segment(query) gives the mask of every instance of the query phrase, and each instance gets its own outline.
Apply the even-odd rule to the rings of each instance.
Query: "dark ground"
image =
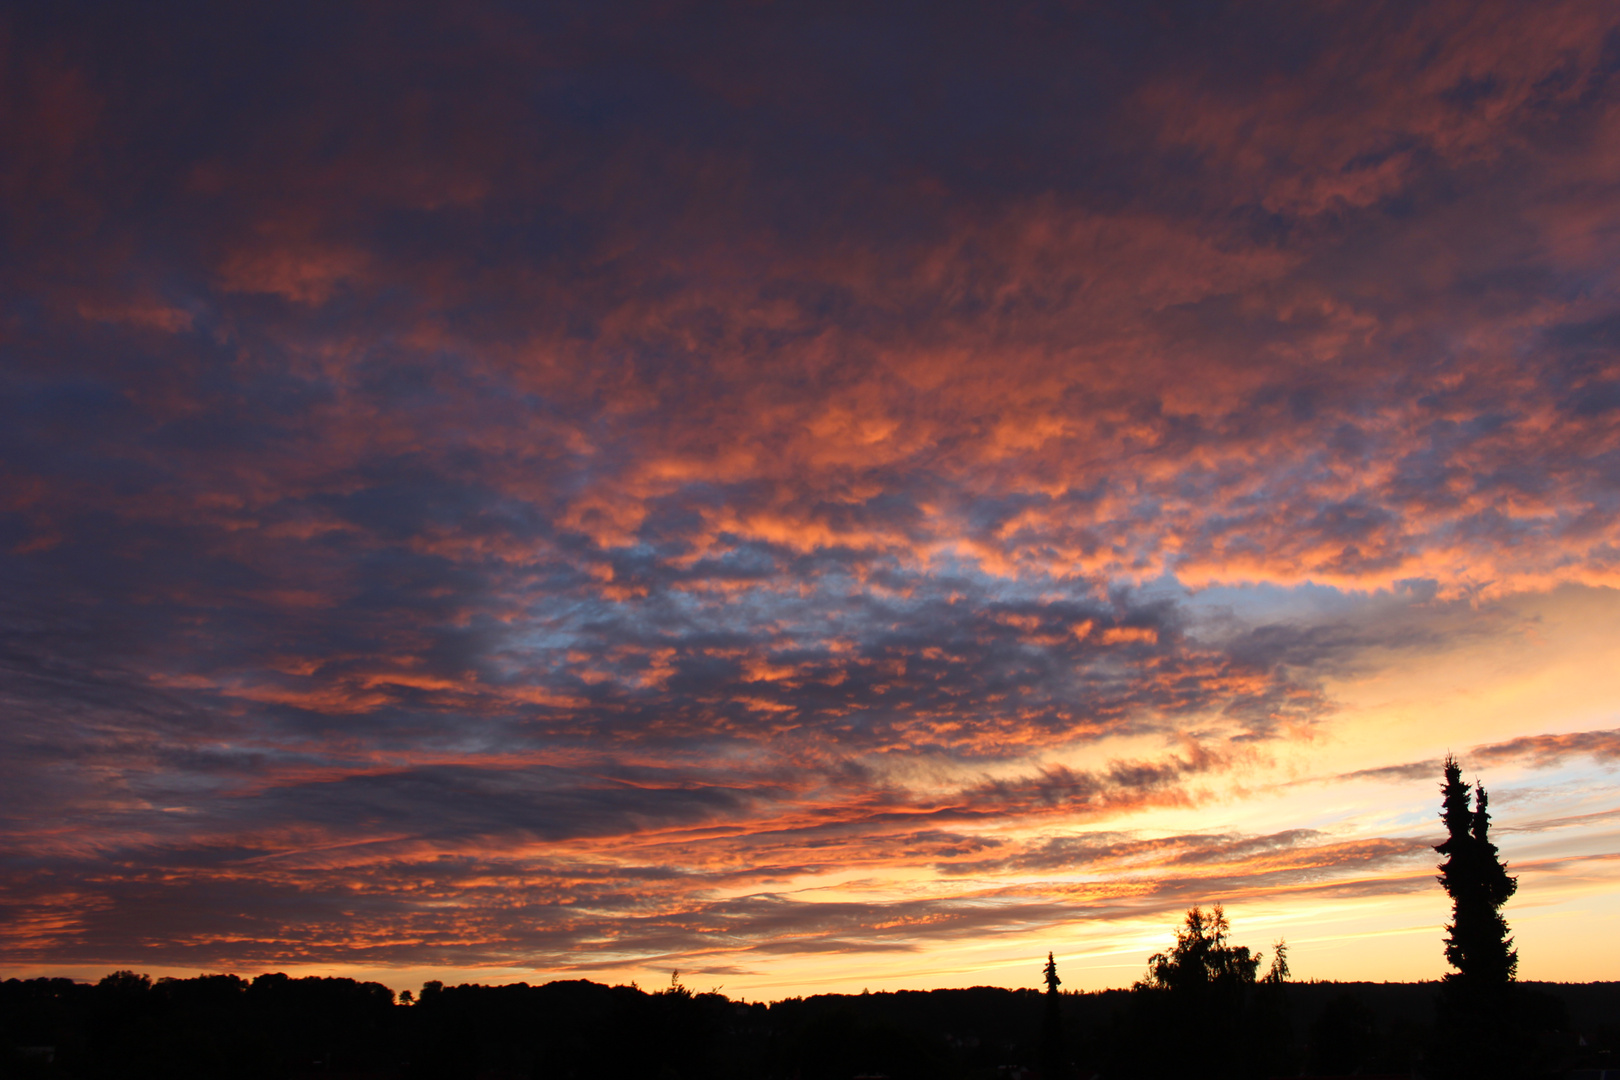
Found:
[[[655,993],[578,981],[533,985],[428,987],[415,1005],[397,1004],[386,986],[349,980],[263,975],[250,981],[227,975],[158,981],[112,976],[97,985],[43,979],[0,982],[0,1037],[6,1077],[265,1077],[480,1078],[597,1077],[835,1080],[865,1077],[1009,1080],[1036,1076],[1045,999],[1039,991],[992,988],[820,996],[755,1005],[676,988]],[[1243,998],[1188,1001],[1124,990],[1059,996],[1067,1051],[1073,1077],[1376,1075],[1436,1074],[1435,984],[1291,983],[1281,987],[1250,987]],[[1520,984],[1535,1031],[1536,1076],[1612,1062],[1620,1035],[1620,982],[1586,984]]]

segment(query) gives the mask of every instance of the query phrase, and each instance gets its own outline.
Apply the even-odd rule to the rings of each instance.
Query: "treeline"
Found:
[[[413,1078],[636,1078],[640,1080],[849,1080],[864,1077],[1012,1080],[1042,1077],[1271,1077],[1309,1075],[1445,1075],[1438,984],[1252,983],[1228,998],[1178,996],[1173,987],[1057,994],[990,988],[818,996],[759,1005],[674,986],[658,992],[578,981],[532,985],[427,987],[413,1005],[400,1004],[384,985],[337,978],[204,976],[156,981],[122,972],[91,985],[58,978],[0,982],[0,1021],[8,1076],[74,1077]],[[1528,1008],[1539,1010],[1534,1061],[1522,1075],[1560,1076],[1572,1068],[1610,1063],[1620,1039],[1620,983],[1518,985]],[[1055,1003],[1063,1039],[1061,1060],[1052,1058],[1049,1007]]]

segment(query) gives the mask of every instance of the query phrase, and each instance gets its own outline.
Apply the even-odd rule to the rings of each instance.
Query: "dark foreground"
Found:
[[[213,976],[156,982],[122,973],[94,985],[46,979],[0,982],[0,1043],[5,1077],[184,1077],[585,1078],[849,1080],[854,1077],[1032,1079],[1052,1071],[1050,999],[1036,991],[992,988],[822,996],[755,1005],[677,987],[657,993],[574,980],[543,985],[427,987],[416,1004],[398,1004],[386,986],[343,979]],[[1447,1072],[1435,1025],[1436,984],[1292,984],[1261,988],[1247,1000],[1182,1002],[1138,990],[1058,995],[1064,1073],[1071,1077],[1374,1075],[1443,1075]],[[1613,1067],[1620,1033],[1620,984],[1523,984],[1534,1075],[1561,1076],[1582,1067]]]

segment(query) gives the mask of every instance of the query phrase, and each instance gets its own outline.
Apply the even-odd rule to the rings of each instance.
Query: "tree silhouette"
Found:
[[[1137,1063],[1120,1063],[1130,1072],[1151,1076],[1244,1077],[1254,1075],[1261,1063],[1271,1057],[1271,1047],[1256,1044],[1258,1018],[1252,1008],[1260,956],[1229,941],[1230,927],[1222,906],[1206,911],[1196,906],[1187,912],[1171,951],[1150,956],[1145,977],[1134,985],[1132,1004]]]
[[[1060,980],[1058,976],[1053,953],[1050,952],[1042,975],[1046,984],[1045,1006],[1040,1045],[1040,1064],[1043,1077],[1047,1080],[1055,1080],[1068,1074],[1067,1057],[1061,1010]]]
[[[1250,1011],[1248,1026],[1250,1044],[1256,1066],[1255,1075],[1272,1076],[1290,1075],[1295,1071],[1294,1042],[1288,986],[1290,972],[1287,941],[1280,937],[1273,945],[1272,959],[1269,969],[1256,988]]]
[[[1509,876],[1497,856],[1498,850],[1489,840],[1488,794],[1482,785],[1474,785],[1474,808],[1469,807],[1470,787],[1461,781],[1461,769],[1455,757],[1448,754],[1444,767],[1442,819],[1448,830],[1448,838],[1434,849],[1448,858],[1440,865],[1440,881],[1453,902],[1453,919],[1447,927],[1445,954],[1449,963],[1458,970],[1447,978],[1481,988],[1509,983],[1515,979],[1518,957],[1500,908],[1516,891],[1517,879]]]
[[[1187,912],[1183,927],[1177,931],[1177,940],[1172,952],[1155,954],[1149,959],[1147,978],[1136,984],[1138,988],[1185,990],[1207,985],[1238,986],[1255,984],[1260,955],[1251,953],[1248,947],[1230,945],[1227,937],[1230,927],[1222,906],[1217,904],[1207,913],[1197,906]]]
[[[1273,960],[1264,979],[1265,983],[1272,985],[1280,985],[1286,983],[1291,973],[1287,959],[1288,947],[1285,939],[1280,938],[1273,944]]]
[[[1441,817],[1449,835],[1435,850],[1445,856],[1438,879],[1452,900],[1452,921],[1446,926],[1445,956],[1455,970],[1445,977],[1437,1017],[1436,1044],[1432,1070],[1441,1076],[1504,1077],[1523,1075],[1532,1049],[1521,999],[1514,986],[1518,957],[1500,908],[1516,891],[1517,880],[1508,875],[1489,836],[1488,796],[1483,786],[1464,784],[1456,757],[1448,754],[1443,769]]]

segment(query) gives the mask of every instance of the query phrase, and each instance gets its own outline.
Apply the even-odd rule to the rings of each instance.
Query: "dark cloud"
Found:
[[[1620,760],[1620,729],[1590,731],[1518,737],[1507,741],[1476,746],[1458,756],[1465,768],[1501,764],[1523,764],[1538,768],[1555,767],[1572,758],[1586,757],[1602,763]],[[1360,770],[1340,776],[1337,780],[1371,780],[1381,782],[1406,782],[1432,778],[1440,773],[1441,763],[1438,759]]]
[[[1525,761],[1537,767],[1546,767],[1558,764],[1569,757],[1589,756],[1600,762],[1620,761],[1620,728],[1552,735],[1525,736],[1502,742],[1475,747],[1467,757],[1480,764]]]

